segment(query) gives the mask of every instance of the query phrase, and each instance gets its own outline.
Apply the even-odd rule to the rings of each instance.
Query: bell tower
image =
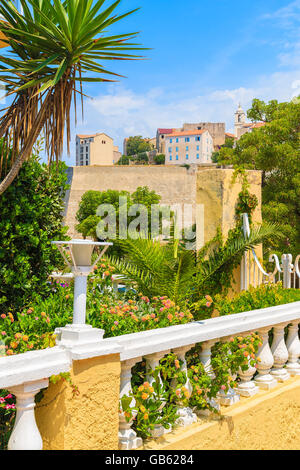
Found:
[[[241,106],[241,104],[240,103],[237,110],[235,113],[235,136],[237,139],[238,135],[238,129],[242,127],[245,124],[246,120],[246,115]]]

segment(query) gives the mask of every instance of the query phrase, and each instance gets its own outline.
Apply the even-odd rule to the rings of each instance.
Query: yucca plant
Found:
[[[135,51],[145,49],[130,41],[137,33],[109,35],[107,29],[137,10],[132,10],[124,14],[119,15],[114,12],[122,0],[117,0],[105,8],[106,0],[20,0],[24,13],[19,12],[12,1],[1,0],[0,13],[4,19],[0,21],[0,30],[5,36],[8,48],[5,54],[0,55],[0,79],[6,86],[8,96],[13,95],[13,103],[3,111],[0,120],[0,135],[11,149],[10,160],[8,165],[6,147],[2,146],[0,158],[0,175],[4,173],[5,177],[0,184],[0,195],[4,192],[17,175],[24,161],[29,158],[35,141],[43,129],[50,163],[59,160],[62,152],[66,128],[66,137],[68,152],[70,140],[70,110],[74,100],[76,116],[76,95],[83,97],[83,82],[111,82],[113,76],[121,76],[109,70],[102,64],[106,61],[119,60],[131,60],[140,58]]]
[[[252,229],[250,237],[245,239],[244,234],[234,231],[223,244],[221,237],[217,237],[206,245],[199,253],[186,249],[185,244],[173,238],[166,244],[162,244],[158,241],[149,239],[123,240],[118,241],[125,255],[121,258],[111,257],[108,261],[125,280],[133,282],[141,292],[150,297],[157,296],[166,296],[181,306],[197,304],[206,294],[213,295],[221,292],[226,293],[230,285],[234,268],[238,266],[244,253],[272,237],[279,237],[280,233],[276,225],[266,224]]]

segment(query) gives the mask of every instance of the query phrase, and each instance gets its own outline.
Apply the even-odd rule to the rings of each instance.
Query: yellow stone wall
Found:
[[[118,450],[118,438],[119,420],[118,416],[120,381],[120,362],[119,355],[110,355],[79,361],[74,361],[71,374],[74,384],[78,386],[80,396],[73,397],[70,385],[61,381],[56,384],[50,384],[49,388],[45,391],[43,400],[36,406],[36,417],[38,426],[42,436],[45,450]]]
[[[300,450],[300,378],[290,379],[287,384],[278,385],[272,392],[260,391],[258,395],[251,398],[242,398],[240,403],[228,408],[222,407],[222,418],[204,419],[199,423],[192,425],[185,429],[179,429],[171,434],[167,435],[158,442],[151,441],[144,446],[146,450],[236,450]]]

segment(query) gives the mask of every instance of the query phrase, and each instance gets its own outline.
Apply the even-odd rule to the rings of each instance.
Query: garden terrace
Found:
[[[241,397],[249,397],[259,394],[260,390],[269,391],[282,382],[288,381],[291,377],[300,375],[300,344],[299,339],[300,301],[283,305],[180,325],[95,341],[94,337],[91,343],[63,346],[58,339],[58,346],[51,349],[30,352],[0,359],[0,388],[6,389],[16,396],[17,417],[8,448],[16,449],[52,449],[77,448],[117,449],[118,435],[120,449],[135,449],[143,446],[143,434],[136,429],[137,403],[140,409],[141,394],[146,393],[145,406],[155,405],[155,400],[160,401],[160,406],[156,409],[156,419],[152,429],[147,420],[151,437],[155,439],[171,432],[171,428],[188,426],[222,406],[230,406],[237,403]],[[209,407],[197,408],[190,402],[195,384],[186,369],[190,350],[197,351],[193,355],[194,369],[201,366],[209,379],[216,380],[215,385],[222,384],[215,375],[223,369],[214,368],[212,353],[214,344],[227,344],[242,350],[248,367],[239,367],[237,373],[238,379],[236,388],[231,386],[233,378],[226,377],[227,385],[221,387],[216,396],[206,397]],[[157,419],[157,415],[169,406],[163,399],[165,382],[159,367],[168,353],[174,353],[176,366],[185,378],[184,397],[180,396],[176,405],[175,425],[166,426],[166,421]],[[73,406],[66,392],[56,384],[50,384],[34,415],[35,396],[48,386],[48,379],[52,376],[70,371],[82,398],[74,398]],[[146,380],[132,396],[136,369],[141,363],[145,366]],[[247,346],[260,337],[255,355],[251,355]],[[178,398],[177,390],[183,389],[174,379],[170,384]],[[80,426],[76,433],[81,435],[78,440],[69,438],[74,434],[74,428],[79,422]],[[57,411],[58,402],[63,418],[59,419]],[[96,426],[90,436],[91,423]],[[92,382],[86,383],[88,377],[93,377]],[[119,412],[117,412],[119,398],[121,403]],[[68,425],[65,419],[68,414],[69,418]],[[69,414],[72,409],[75,415]]]

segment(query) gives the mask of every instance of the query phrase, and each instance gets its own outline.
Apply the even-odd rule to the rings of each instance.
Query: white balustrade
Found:
[[[190,382],[188,375],[188,369],[186,359],[186,353],[196,345],[191,345],[186,347],[176,348],[173,351],[174,353],[182,363],[180,370],[182,372],[186,375],[187,379],[183,386],[186,388],[189,399],[192,396],[193,388]],[[191,408],[187,407],[180,406],[178,409],[178,413],[179,417],[176,421],[176,424],[185,427],[197,421],[197,415],[193,412]],[[178,387],[178,382],[174,379],[171,384],[176,390]]]
[[[269,390],[277,385],[277,381],[270,373],[274,363],[274,359],[269,344],[269,334],[270,327],[259,330],[259,334],[262,339],[262,344],[259,348],[257,355],[258,362],[257,367],[258,376],[255,378],[255,382],[258,387],[262,389]]]
[[[299,326],[300,319],[292,322],[288,329],[288,334],[286,344],[288,351],[289,355],[288,362],[286,366],[287,370],[291,376],[300,376],[300,365],[298,361],[300,354]]]
[[[75,342],[74,347],[67,348],[60,346],[41,351],[34,351],[14,356],[0,357],[0,389],[7,389],[17,397],[17,419],[9,444],[10,449],[30,450],[42,448],[41,436],[37,428],[34,415],[35,397],[39,390],[47,386],[48,377],[69,371],[72,365],[72,360],[80,360],[103,355],[119,354],[122,365],[120,392],[120,397],[131,394],[132,366],[145,357],[149,383],[153,384],[154,377],[149,372],[157,367],[161,358],[168,352],[173,351],[182,363],[181,370],[187,373],[186,352],[196,344],[201,344],[202,348],[198,359],[213,380],[214,374],[211,362],[211,349],[215,342],[237,336],[247,335],[251,332],[258,332],[262,339],[257,355],[257,374],[252,381],[255,371],[251,366],[245,371],[239,371],[239,382],[236,392],[244,398],[258,393],[258,389],[269,390],[290,376],[300,376],[299,356],[300,356],[299,323],[300,302],[272,307],[165,328],[126,335],[120,337],[90,341],[95,350]],[[142,441],[132,428],[132,420],[126,422],[124,414],[120,411],[120,449],[133,449],[141,447]],[[180,417],[177,424],[186,425],[190,410],[180,409],[179,413]],[[270,348],[268,332],[273,328],[273,341]],[[187,379],[185,386],[190,394],[192,390],[191,385]],[[285,342],[284,329],[288,326],[288,334]],[[156,429],[153,435],[161,435],[161,429]],[[212,401],[211,405],[218,405]],[[134,406],[133,400],[130,406]]]
[[[133,418],[135,418],[137,413],[134,411],[132,411],[132,418],[129,422],[122,410],[119,414],[119,450],[131,450],[136,449],[142,446],[143,442],[141,438],[136,436],[138,435],[136,433],[131,427],[133,423]],[[143,358],[136,358],[122,362],[121,366],[120,389],[120,399],[125,396],[130,397],[132,393],[131,383],[132,375],[132,369],[136,363],[140,361]],[[135,404],[135,400],[133,396],[130,405],[131,408],[134,408]]]
[[[243,371],[240,367],[238,374],[240,381],[237,387],[237,393],[241,396],[246,397],[250,397],[256,395],[259,391],[259,387],[255,385],[254,379],[253,381],[252,379],[256,372],[256,367],[252,366],[251,365],[251,359],[248,355],[248,369],[244,370]],[[251,334],[253,332],[245,332],[247,333],[242,333],[241,336],[245,337]]]
[[[287,348],[285,342],[285,328],[288,324],[284,323],[283,324],[275,325],[273,329],[273,340],[272,344],[271,349],[273,355],[274,363],[273,368],[270,373],[277,381],[282,382],[286,381],[290,378],[290,374],[288,372],[284,367],[287,361],[289,356]]]
[[[8,443],[8,450],[43,450],[43,442],[35,420],[34,408],[35,408],[35,395],[40,392],[41,389],[47,388],[49,384],[49,380],[40,380],[9,388],[9,391],[16,396],[16,406],[17,412],[14,427]]]
[[[159,352],[146,356],[146,377],[149,384],[153,386],[153,384],[156,380],[151,372],[155,370],[160,365],[160,361],[164,356],[170,352],[170,350],[167,350]],[[162,425],[155,425],[154,429],[150,431],[153,438],[158,438],[169,432],[171,432],[171,428],[166,430]],[[163,382],[159,373],[157,377],[159,382],[160,387],[163,387]],[[163,403],[162,408],[167,404]]]
[[[200,361],[203,365],[205,371],[212,380],[215,378],[215,375],[211,364],[212,348],[219,339],[217,338],[212,340],[206,341],[201,344],[201,352],[199,353],[199,357]],[[214,398],[207,398],[208,404],[217,411],[220,411],[220,406]],[[198,414],[204,416],[209,416],[212,412],[209,410],[199,410]]]
[[[226,406],[231,406],[240,401],[240,397],[236,391],[228,384],[228,389],[227,391],[223,390],[220,390],[217,395],[218,401],[221,405]],[[237,374],[232,374],[231,370],[230,372],[229,370],[229,374],[232,380],[235,381],[237,377]],[[222,342],[225,343],[229,341],[231,337],[224,337],[226,338],[222,338]],[[231,351],[228,353],[232,354]]]

